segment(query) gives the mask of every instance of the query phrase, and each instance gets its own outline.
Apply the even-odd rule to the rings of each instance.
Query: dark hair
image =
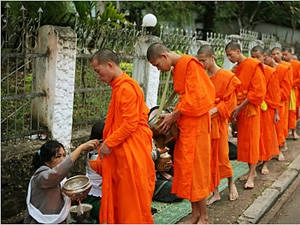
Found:
[[[105,124],[104,120],[100,120],[96,122],[92,127],[90,136],[90,140],[97,139],[103,139],[103,132]]]
[[[233,40],[231,41],[225,46],[225,50],[229,49],[236,50],[240,50],[241,52],[241,47],[239,43],[237,41]]]
[[[264,49],[264,54],[268,55],[266,56],[271,56],[272,54],[271,50],[269,49]]]
[[[210,56],[214,55],[214,50],[212,46],[207,44],[203,44],[205,45],[200,45],[202,46],[198,49],[197,54],[197,55],[201,54],[205,54],[207,56],[212,57]]]
[[[264,53],[264,50],[262,46],[258,45],[254,46],[251,50],[251,52],[258,52],[262,54]]]
[[[281,48],[279,47],[273,47],[271,51],[273,54],[273,51],[277,51],[275,50],[281,51]]]
[[[286,51],[292,54],[293,52],[291,47],[284,47],[283,49],[282,47],[282,52],[285,52]]]
[[[57,152],[59,152],[59,149],[62,148],[64,149],[64,146],[59,142],[55,140],[48,140],[47,142],[43,144],[39,150],[34,154],[32,162],[32,167],[34,171],[38,169],[40,166],[45,165],[46,162],[50,162],[52,157],[56,155]]]
[[[109,62],[113,62],[117,65],[121,64],[120,63],[120,60],[116,53],[109,49],[101,49],[94,54],[92,58],[92,61],[97,60],[98,64],[104,64]]]
[[[149,62],[149,60],[158,58],[162,53],[166,52],[170,52],[170,51],[164,44],[157,42],[155,43],[153,43],[148,47],[146,55],[148,60]]]

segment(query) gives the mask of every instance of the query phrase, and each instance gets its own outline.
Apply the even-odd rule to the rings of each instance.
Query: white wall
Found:
[[[300,42],[300,30],[295,30],[293,38],[292,37],[292,29],[287,27],[276,25],[269,24],[265,23],[262,23],[255,26],[254,31],[260,32],[263,33],[267,33],[277,35],[275,36],[279,37],[279,41],[287,42],[289,44],[295,44],[295,42]]]

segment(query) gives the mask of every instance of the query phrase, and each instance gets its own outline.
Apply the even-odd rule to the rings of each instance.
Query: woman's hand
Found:
[[[97,148],[100,143],[99,140],[95,139],[93,140],[91,140],[82,144],[78,147],[72,152],[70,153],[70,157],[73,162],[79,158],[81,152],[84,151],[92,150]]]
[[[93,140],[91,140],[85,143],[84,143],[80,146],[82,150],[83,151],[96,149],[99,145],[100,144],[99,140],[95,139]]]

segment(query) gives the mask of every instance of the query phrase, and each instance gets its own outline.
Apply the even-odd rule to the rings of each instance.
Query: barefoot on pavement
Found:
[[[240,181],[244,181],[248,180],[249,172],[248,173],[244,175],[239,178]],[[256,171],[254,177],[258,176],[257,175]]]
[[[232,201],[237,200],[239,196],[237,189],[235,185],[236,184],[233,184],[229,186],[229,200]]]
[[[181,224],[196,224],[200,217],[200,215],[197,217],[192,217],[192,216],[188,219],[184,221],[178,223]]]
[[[244,189],[253,189],[254,187],[254,181],[250,180],[247,180],[246,184],[244,185]]]
[[[207,200],[206,205],[210,205],[217,201],[221,200],[221,198],[219,194],[214,194],[212,197]]]
[[[280,152],[278,156],[278,161],[284,161],[285,159],[285,158],[282,152]]]
[[[264,175],[268,175],[269,173],[269,171],[266,165],[263,165],[262,169],[261,170],[261,174]]]

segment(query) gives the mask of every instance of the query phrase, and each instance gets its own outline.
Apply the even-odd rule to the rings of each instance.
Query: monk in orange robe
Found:
[[[247,58],[242,54],[240,45],[237,41],[232,41],[226,45],[225,49],[228,59],[232,62],[237,64],[235,71],[235,75],[239,78],[242,83],[237,89],[237,105],[232,114],[232,119],[237,121],[238,138],[237,142],[238,154],[237,161],[248,162],[249,168],[249,172],[247,176],[247,180],[244,186],[245,189],[250,189],[254,187],[254,181],[256,168],[259,158],[260,123],[260,107],[266,92],[266,83],[263,72],[263,66],[261,62],[252,58]]]
[[[105,123],[103,135],[103,142],[98,151],[100,157],[102,155],[102,173],[103,181],[102,190],[103,196],[101,202],[100,214],[99,217],[100,223],[119,224],[126,224],[124,223],[137,224],[154,223],[151,211],[151,206],[155,183],[155,172],[154,163],[151,157],[152,145],[152,132],[148,124],[148,116],[149,110],[144,101],[144,96],[142,90],[136,81],[123,72],[119,66],[119,60],[117,55],[109,49],[104,49],[99,51],[93,56],[91,64],[96,72],[98,78],[112,87],[112,95]]]
[[[261,118],[260,120],[261,124],[260,147],[260,155],[259,159],[262,163],[261,174],[265,175],[269,174],[269,170],[267,166],[268,161],[274,156],[279,155],[279,146],[276,131],[275,125],[279,120],[278,108],[280,107],[280,90],[278,78],[275,73],[275,69],[271,67],[264,64],[264,73],[266,81],[267,89],[266,95],[263,103],[261,107]],[[251,57],[255,58],[264,63],[264,49],[259,45],[251,48]]]
[[[285,137],[288,137],[289,135],[289,128],[292,127],[296,128],[296,123],[295,118],[293,118],[293,116],[295,116],[296,107],[290,108],[291,97],[295,95],[291,94],[293,93],[293,69],[290,63],[282,60],[283,58],[283,56],[280,48],[278,47],[274,47],[272,50],[272,56],[276,63],[281,64],[287,67],[288,69],[289,77],[291,85],[291,88],[289,98],[287,104],[286,102],[286,107],[285,118],[286,116],[284,132],[285,132]],[[283,150],[287,150],[288,149],[286,143],[285,144],[285,149]],[[295,111],[293,112],[289,113],[291,112],[289,111]],[[290,114],[292,117],[292,118],[290,118]]]
[[[283,153],[285,151],[286,145],[287,127],[288,103],[290,97],[291,89],[291,84],[290,75],[288,67],[287,67],[282,64],[280,64],[276,63],[272,56],[272,54],[271,50],[266,50],[264,53],[264,60],[265,64],[270,66],[276,70],[275,73],[278,78],[279,82],[280,90],[280,106],[278,110],[279,118],[280,119],[275,125],[276,131],[279,147],[280,152],[278,158],[279,161],[285,160]]]
[[[147,50],[147,58],[152,65],[163,71],[168,71],[174,66],[172,74],[174,83],[174,91],[179,95],[179,99],[172,113],[165,114],[161,115],[162,121],[159,127],[161,132],[167,132],[171,125],[176,122],[179,129],[179,137],[177,138],[174,150],[174,176],[172,188],[172,192],[180,198],[188,199],[191,203],[192,209],[192,217],[185,223],[201,223],[203,224],[208,222],[208,217],[206,209],[206,199],[210,194],[210,152],[211,148],[210,135],[210,117],[209,110],[213,107],[215,95],[215,88],[206,73],[201,63],[194,57],[187,55],[180,55],[170,51],[163,44],[157,43],[152,43]]]
[[[207,206],[221,199],[218,189],[221,179],[228,178],[229,198],[232,201],[238,199],[238,193],[233,180],[233,173],[229,158],[228,131],[228,120],[233,110],[237,104],[236,89],[241,83],[239,79],[231,72],[220,68],[216,63],[213,48],[209,45],[202,45],[197,53],[199,61],[202,63],[207,72],[207,73],[215,87],[216,91],[215,106],[210,110],[212,125],[211,140],[212,144],[211,159],[211,191],[213,192],[213,196],[207,201]]]
[[[297,119],[300,119],[299,113],[300,101],[300,61],[293,59],[292,49],[290,48],[286,48],[282,50],[282,54],[285,61],[290,63],[292,67],[293,71],[293,82],[292,89],[295,93],[290,93],[294,95],[294,96],[291,96],[290,110],[289,113],[289,128],[291,129],[294,140],[297,140],[299,137],[296,132],[296,123]],[[294,99],[292,99],[292,97],[294,97]]]

